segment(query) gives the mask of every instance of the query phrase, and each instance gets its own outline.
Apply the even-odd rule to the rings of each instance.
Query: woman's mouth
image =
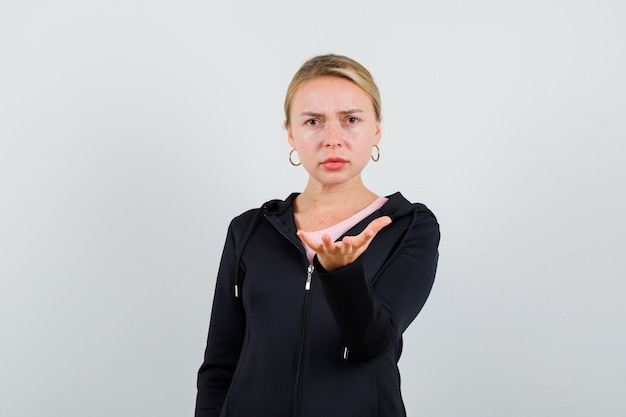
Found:
[[[343,166],[347,164],[347,161],[341,158],[333,157],[329,158],[328,158],[322,162],[322,164],[326,169],[331,170],[338,170],[342,168]]]

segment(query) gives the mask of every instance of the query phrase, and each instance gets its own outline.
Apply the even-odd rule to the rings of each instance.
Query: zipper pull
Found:
[[[305,290],[308,291],[309,291],[311,287],[312,275],[314,270],[314,266],[313,265],[309,265],[307,268],[307,276],[305,286]]]

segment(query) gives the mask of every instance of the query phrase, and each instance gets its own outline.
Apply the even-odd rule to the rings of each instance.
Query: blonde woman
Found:
[[[397,364],[402,350],[402,335],[424,305],[432,287],[438,259],[439,227],[434,215],[423,205],[408,202],[399,192],[384,198],[366,187],[360,174],[369,161],[380,159],[381,117],[380,93],[369,71],[353,59],[337,55],[322,55],[309,60],[294,74],[285,98],[285,127],[290,147],[289,162],[310,175],[304,190],[281,200],[271,200],[259,208],[245,212],[231,221],[219,269],[204,361],[198,373],[196,417],[297,417],[405,416]]]

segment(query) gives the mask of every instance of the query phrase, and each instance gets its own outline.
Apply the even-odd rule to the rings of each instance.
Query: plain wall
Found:
[[[281,125],[283,96],[291,76],[306,59],[328,51],[351,56],[370,68],[382,91],[384,120],[380,162],[368,166],[363,177],[370,188],[384,196],[399,190],[411,200],[424,202],[438,215],[442,232],[440,266],[431,299],[405,336],[405,352],[400,364],[408,416],[465,417],[626,416],[625,257],[626,5],[623,1],[530,0],[524,1],[232,1],[1,1],[0,11],[0,416],[192,416],[196,372],[202,360],[216,271],[229,219],[247,209],[303,189],[307,175],[287,162],[289,147]]]

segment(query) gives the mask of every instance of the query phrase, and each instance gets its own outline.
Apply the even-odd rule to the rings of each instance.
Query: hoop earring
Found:
[[[292,156],[295,151],[296,153],[296,149],[292,149],[289,154],[289,156],[288,158],[291,165],[296,167],[301,165],[301,162],[299,161],[296,163],[293,161]]]
[[[376,150],[376,155],[373,155],[372,153],[371,157],[372,161],[376,162],[379,161],[380,157],[380,149],[377,144],[372,147]]]

